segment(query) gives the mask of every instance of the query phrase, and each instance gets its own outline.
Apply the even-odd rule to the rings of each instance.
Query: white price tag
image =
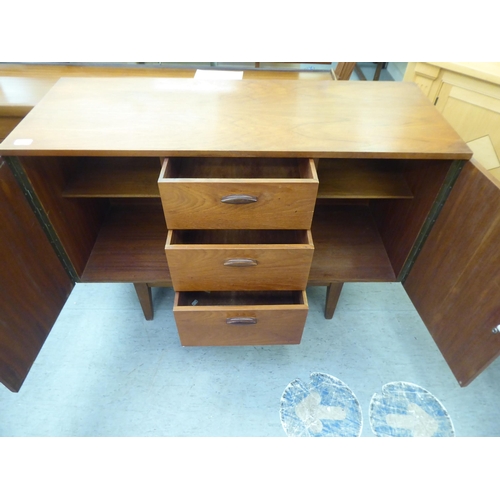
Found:
[[[13,144],[16,146],[28,146],[32,144],[33,140],[34,139],[16,139]]]
[[[194,77],[196,79],[219,80],[243,80],[243,71],[236,71],[214,70],[197,70]]]

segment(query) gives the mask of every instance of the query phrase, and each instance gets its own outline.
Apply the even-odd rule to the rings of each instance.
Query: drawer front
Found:
[[[170,178],[167,159],[160,175],[159,189],[168,229],[310,229],[318,188],[318,181],[313,160],[303,160],[302,178],[290,179],[285,178],[281,179],[194,179]]]
[[[305,291],[295,292],[301,295],[300,303],[271,305],[227,305],[205,306],[180,305],[182,292],[176,292],[174,307],[174,316],[182,346],[231,346],[256,345],[300,344],[308,310],[308,306]]]
[[[300,290],[306,288],[314,250],[311,239],[311,244],[269,245],[215,245],[211,248],[207,245],[168,245],[172,234],[170,230],[165,251],[174,289],[178,291],[203,290]]]

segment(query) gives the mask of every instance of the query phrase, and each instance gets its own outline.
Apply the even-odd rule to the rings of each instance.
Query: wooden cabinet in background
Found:
[[[424,93],[454,128],[473,151],[475,159],[495,176],[500,179],[500,62],[494,63],[426,63],[421,62],[408,64],[404,80],[416,82]]]

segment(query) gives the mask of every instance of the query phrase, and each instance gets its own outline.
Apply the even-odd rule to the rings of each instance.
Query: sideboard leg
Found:
[[[153,311],[153,307],[151,289],[146,283],[133,283],[137,294],[146,320],[152,320],[154,315]]]
[[[335,309],[337,305],[340,294],[343,286],[342,282],[338,283],[330,283],[327,287],[326,301],[325,310],[325,319],[332,319]]]

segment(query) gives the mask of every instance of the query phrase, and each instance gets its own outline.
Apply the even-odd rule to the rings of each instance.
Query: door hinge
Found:
[[[58,236],[42,206],[42,205],[33,188],[18,158],[16,157],[6,157],[6,161],[32,210],[37,219],[42,229],[46,235],[54,251],[73,283],[79,282],[80,280],[78,275]]]
[[[451,165],[434,203],[431,209],[403,266],[398,276],[398,280],[404,284],[414,263],[418,256],[423,246],[449,195],[465,163],[463,160],[454,160]]]

